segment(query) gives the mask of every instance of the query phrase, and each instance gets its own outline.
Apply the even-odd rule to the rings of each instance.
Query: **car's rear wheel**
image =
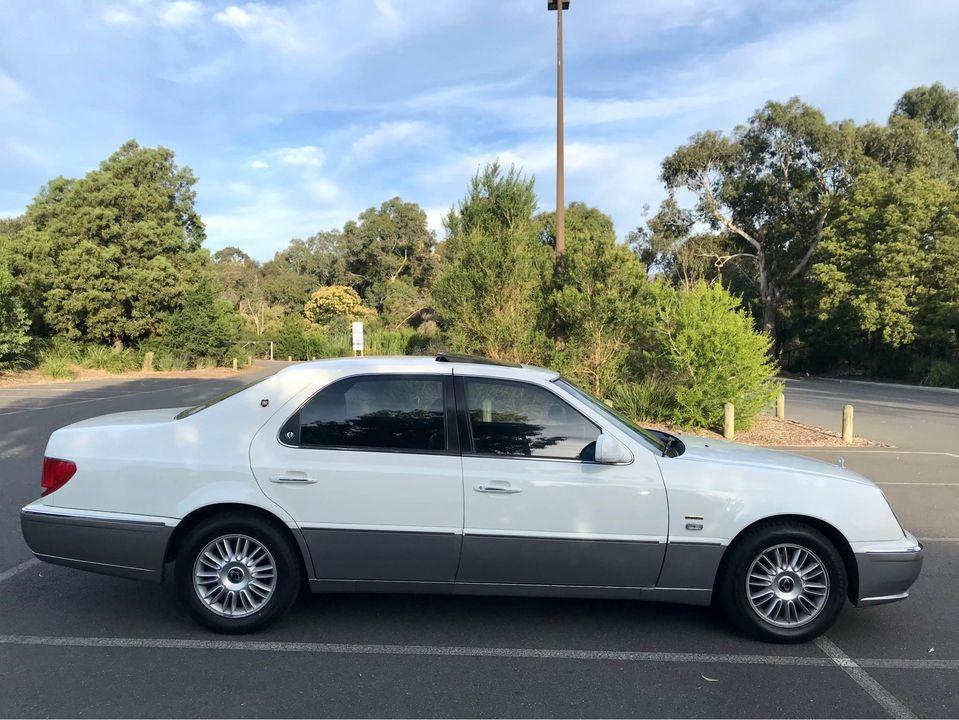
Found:
[[[825,632],[836,620],[845,602],[848,584],[846,568],[839,552],[826,536],[813,527],[797,522],[771,522],[752,528],[731,546],[721,582],[721,600],[730,619],[744,632],[764,640],[779,642],[802,642],[812,639]]]
[[[288,537],[276,524],[250,513],[228,512],[210,518],[191,530],[181,544],[175,567],[175,577],[179,595],[193,617],[207,627],[217,632],[232,633],[254,632],[267,626],[287,610],[298,595],[301,584],[300,560]]]

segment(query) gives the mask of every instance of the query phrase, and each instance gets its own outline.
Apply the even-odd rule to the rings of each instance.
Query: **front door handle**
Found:
[[[274,475],[269,478],[271,482],[282,484],[312,484],[318,481],[314,478],[308,477],[305,473],[297,472],[287,472],[278,475]]]
[[[501,482],[500,483],[490,484],[478,484],[474,485],[474,490],[478,492],[496,494],[513,494],[522,492],[521,488],[512,487],[509,483]]]

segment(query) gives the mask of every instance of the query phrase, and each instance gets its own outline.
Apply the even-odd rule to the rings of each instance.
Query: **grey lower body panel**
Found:
[[[859,575],[857,606],[868,606],[898,601],[908,597],[908,591],[920,574],[923,561],[923,553],[921,547],[917,551],[897,552],[876,552],[856,553],[856,559]]]
[[[726,550],[726,546],[716,543],[669,542],[667,546],[662,568],[657,585],[662,587],[682,589],[713,588],[719,565]]]
[[[467,534],[464,538],[457,583],[509,585],[637,587],[651,587],[655,585],[662,566],[666,544],[658,542],[583,539]]]
[[[160,522],[145,522],[84,517],[26,511],[20,511],[21,529],[26,543],[38,558],[47,562],[109,575],[158,582],[163,579],[163,562],[168,542],[174,529]]]
[[[461,535],[451,532],[436,532],[301,528],[311,555],[315,578],[320,580],[349,581],[361,580],[449,583],[455,579],[461,544]]]

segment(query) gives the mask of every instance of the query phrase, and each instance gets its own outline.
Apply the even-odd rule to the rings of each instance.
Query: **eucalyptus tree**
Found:
[[[729,252],[716,254],[718,263],[746,262],[760,304],[763,330],[776,339],[777,314],[786,289],[805,275],[838,199],[848,188],[859,153],[855,127],[850,121],[829,124],[821,111],[794,98],[785,103],[769,102],[730,135],[715,131],[700,132],[663,161],[661,177],[670,190],[684,189],[695,197],[694,219],[728,235],[733,244]]]

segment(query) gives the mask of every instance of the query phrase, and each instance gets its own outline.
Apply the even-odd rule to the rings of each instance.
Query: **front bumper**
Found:
[[[923,561],[923,546],[911,533],[905,533],[905,540],[896,544],[882,543],[855,552],[858,569],[858,597],[855,604],[862,607],[898,601],[908,597],[910,588],[919,576]]]
[[[160,520],[147,520],[112,514],[74,514],[40,505],[24,507],[20,514],[21,528],[24,539],[37,558],[46,562],[109,575],[159,582],[163,576],[163,563],[168,542],[174,529]]]

